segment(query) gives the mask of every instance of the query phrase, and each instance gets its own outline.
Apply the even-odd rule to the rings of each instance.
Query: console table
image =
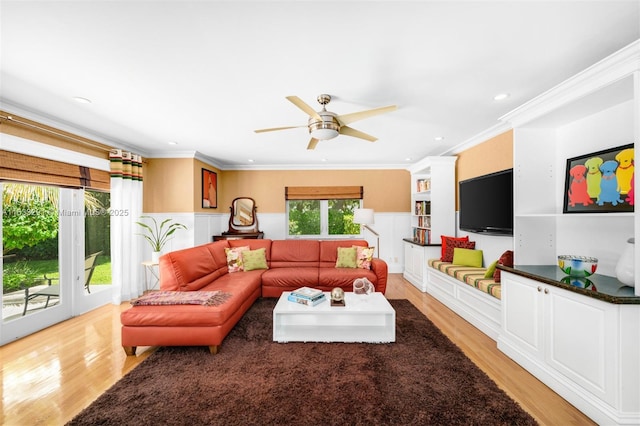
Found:
[[[257,232],[237,233],[233,233],[225,232],[220,235],[215,235],[211,237],[213,241],[225,240],[240,239],[264,239],[264,232]]]
[[[625,286],[615,278],[596,274],[586,279],[569,278],[555,265],[517,265],[512,268],[501,266],[502,298],[502,326],[498,341],[499,349],[599,424],[640,424],[640,297],[635,296],[633,288]]]

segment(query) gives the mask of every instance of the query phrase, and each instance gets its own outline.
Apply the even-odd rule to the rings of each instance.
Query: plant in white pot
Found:
[[[188,230],[185,225],[175,222],[171,219],[165,219],[159,225],[156,219],[150,216],[141,216],[140,219],[150,219],[154,224],[151,226],[143,222],[135,222],[144,229],[144,233],[138,234],[144,237],[150,244],[152,248],[152,262],[158,262],[161,251],[164,246],[177,230],[181,229]]]

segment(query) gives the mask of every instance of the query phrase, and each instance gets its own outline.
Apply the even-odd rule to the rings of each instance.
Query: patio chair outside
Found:
[[[55,297],[59,298],[60,292],[60,288],[59,284],[52,284],[53,280],[58,280],[58,278],[50,278],[45,275],[44,278],[37,279],[35,282],[41,282],[46,283],[49,285],[30,294],[30,287],[25,288],[25,296],[23,316],[26,314],[29,301],[40,296],[47,297],[44,308],[47,308],[51,298]],[[101,251],[90,255],[85,258],[85,279],[84,288],[90,293],[89,285],[95,268],[97,257],[103,252]]]

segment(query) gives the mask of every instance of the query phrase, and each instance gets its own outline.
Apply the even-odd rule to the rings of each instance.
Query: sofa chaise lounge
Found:
[[[211,295],[213,302],[208,304],[157,304],[135,305],[121,313],[122,333],[122,345],[127,355],[135,355],[137,346],[208,346],[211,353],[215,354],[225,337],[258,297],[279,297],[283,292],[306,286],[329,291],[337,286],[351,292],[354,279],[365,277],[374,284],[376,291],[385,293],[388,271],[386,262],[376,258],[365,261],[363,267],[343,267],[339,254],[352,254],[352,247],[366,248],[369,244],[364,240],[306,240],[302,239],[280,240],[261,239],[257,240],[224,240],[168,253],[160,257],[160,291],[183,296]],[[247,259],[252,258],[252,265],[245,268],[229,261],[228,254],[242,249]]]

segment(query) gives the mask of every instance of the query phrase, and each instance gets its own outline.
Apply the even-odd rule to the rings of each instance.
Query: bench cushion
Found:
[[[429,266],[479,290],[484,292],[498,299],[501,299],[501,285],[492,278],[485,278],[485,276],[487,269],[483,268],[455,265],[449,262],[444,262],[439,259],[431,259],[427,262]]]

